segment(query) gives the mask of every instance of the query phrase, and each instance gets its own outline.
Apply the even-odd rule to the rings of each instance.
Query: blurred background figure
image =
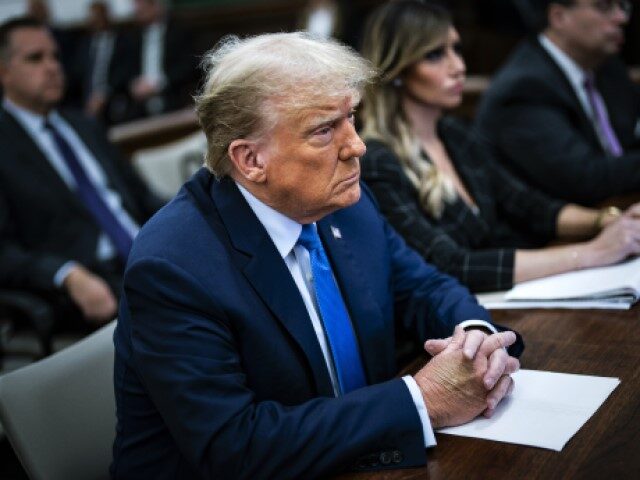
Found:
[[[114,67],[114,52],[122,50],[120,36],[113,26],[110,16],[109,8],[105,0],[98,0],[90,4],[87,25],[88,31],[79,45],[75,65],[75,72],[82,95],[82,106],[87,115],[98,118],[110,123],[108,106],[114,87],[113,73]]]
[[[610,264],[640,252],[640,205],[633,206],[619,218],[620,212],[588,209],[550,198],[519,181],[494,161],[490,151],[471,128],[445,113],[461,104],[467,68],[461,54],[461,41],[447,10],[437,4],[416,0],[398,0],[381,6],[370,18],[365,31],[363,53],[379,71],[379,81],[365,93],[362,110],[363,136],[368,149],[361,161],[362,176],[377,198],[382,211],[411,246],[439,268],[457,277],[474,291],[509,289],[514,283],[571,270]],[[551,248],[538,248],[551,239],[592,239],[588,241]]]
[[[314,36],[321,38],[340,38],[342,34],[343,13],[338,2],[334,0],[309,0],[303,10],[299,20],[299,28],[307,31]]]
[[[136,176],[128,162],[121,158],[96,123],[71,111],[58,108],[66,85],[55,41],[45,25],[29,17],[17,17],[0,25],[0,81],[5,92],[0,115],[0,148],[3,153],[0,165],[0,287],[28,290],[44,298],[53,305],[59,324],[83,330],[105,323],[115,316],[122,274],[130,246],[141,224],[159,208],[161,203]]]
[[[477,124],[498,151],[498,159],[529,183],[558,197],[588,205],[592,205],[611,196],[640,191],[640,95],[630,79],[627,68],[618,57],[625,38],[624,30],[631,17],[633,3],[627,0],[530,0],[531,12],[537,13],[539,35],[523,42],[513,53],[491,82],[491,86],[483,97],[477,116]]]
[[[27,5],[27,9],[26,14],[36,19],[43,24],[48,25],[50,20],[49,10],[47,5],[46,0],[28,0]]]
[[[192,49],[190,36],[176,22],[168,13],[165,0],[134,0],[135,18],[138,27],[126,37],[122,56],[118,56],[119,60],[114,76],[121,95],[112,107],[112,116],[115,121],[125,120],[162,113],[186,106],[190,102],[189,92],[197,75],[197,58]]]
[[[51,14],[49,6],[48,0],[27,0],[26,5],[26,15],[36,19],[49,29],[58,47],[63,69],[67,78],[73,78],[74,64],[77,44],[73,33],[52,24]],[[68,104],[73,104],[75,93],[67,89],[63,103]]]

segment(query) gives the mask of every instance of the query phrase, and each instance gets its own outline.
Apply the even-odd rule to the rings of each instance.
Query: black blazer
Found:
[[[460,197],[451,204],[446,204],[441,219],[434,219],[421,207],[417,191],[404,172],[397,157],[388,146],[378,141],[367,141],[367,152],[362,159],[362,176],[375,195],[382,211],[394,228],[404,237],[408,244],[416,250],[429,262],[457,278],[474,291],[502,290],[512,287],[515,249],[539,246],[555,236],[557,215],[564,203],[549,198],[523,184],[495,162],[483,143],[461,122],[451,117],[445,117],[438,123],[438,133],[443,142],[460,178],[476,202],[480,213],[475,214]]]
[[[0,158],[0,285],[41,290],[54,290],[53,279],[55,273],[66,261],[75,260],[90,268],[98,268],[95,256],[100,229],[72,191],[67,186],[29,135],[10,113],[0,108],[0,143],[3,152]],[[62,112],[64,117],[76,131],[84,143],[91,151],[105,172],[110,187],[120,194],[124,207],[134,220],[142,224],[162,204],[147,188],[124,159],[116,151],[97,124],[79,115]]]
[[[597,86],[606,104],[613,127],[626,154],[615,159],[606,155],[598,139],[592,123],[585,113],[568,79],[536,39],[530,39],[519,46],[493,80],[489,89],[483,97],[476,117],[477,125],[498,151],[498,158],[524,179],[533,185],[557,197],[585,204],[592,204],[611,196],[640,190],[640,141],[635,132],[640,117],[640,95],[630,80],[625,66],[616,58],[610,59],[595,72]]]

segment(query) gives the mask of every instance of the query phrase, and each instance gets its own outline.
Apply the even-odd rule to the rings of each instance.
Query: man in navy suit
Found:
[[[426,463],[425,447],[435,446],[433,428],[464,423],[481,414],[489,416],[513,385],[509,375],[518,368],[516,356],[524,346],[512,331],[497,332],[487,313],[457,281],[426,264],[382,218],[369,192],[359,184],[359,160],[365,146],[354,130],[353,117],[362,89],[375,73],[355,52],[332,41],[313,40],[301,34],[270,34],[244,40],[230,39],[209,54],[207,78],[196,107],[208,141],[205,167],[185,185],[174,200],[143,227],[129,257],[115,341],[115,382],[118,422],[111,473],[114,478],[315,478],[344,470],[417,466]],[[394,338],[401,329],[412,333],[434,357],[415,376],[396,377]]]

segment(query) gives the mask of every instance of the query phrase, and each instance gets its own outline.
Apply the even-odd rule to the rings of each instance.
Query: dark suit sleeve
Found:
[[[370,149],[363,161],[363,176],[376,198],[382,212],[391,224],[404,238],[408,244],[427,260],[443,271],[453,275],[472,290],[477,291],[503,290],[511,287],[513,283],[513,270],[515,250],[510,248],[473,250],[459,244],[417,205],[415,190],[402,170],[396,156],[387,148]]]
[[[34,288],[42,290],[52,290],[56,288],[53,282],[55,274],[63,264],[69,260],[55,255],[30,251],[24,248],[16,239],[13,224],[8,206],[5,197],[0,193],[0,285],[18,288]]]
[[[118,328],[131,328],[116,333],[130,338],[129,360],[169,429],[176,445],[199,477],[209,479],[314,478],[336,472],[352,464],[361,455],[393,445],[403,448],[404,460],[398,466],[421,465],[426,460],[420,421],[408,390],[400,378],[352,392],[339,398],[317,398],[298,405],[285,405],[272,401],[257,399],[246,383],[242,359],[230,312],[220,310],[213,296],[190,274],[162,259],[146,258],[130,266],[125,277],[125,294],[120,314],[130,318],[130,327],[126,321]],[[114,477],[119,479],[117,463],[111,469]],[[148,452],[150,458],[163,452]]]
[[[589,204],[617,194],[640,191],[640,152],[630,151],[620,157],[610,157],[595,149],[582,133],[575,128],[562,109],[541,100],[541,96],[533,95],[531,101],[523,101],[506,106],[496,113],[498,118],[486,120],[501,126],[495,129],[496,145],[514,166],[519,171],[554,196],[583,204]],[[523,85],[522,89],[527,91],[527,86]]]

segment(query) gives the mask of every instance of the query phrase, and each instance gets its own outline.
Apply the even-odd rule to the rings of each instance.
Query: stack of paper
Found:
[[[521,370],[512,375],[515,385],[513,393],[499,404],[492,418],[479,417],[465,425],[440,429],[441,433],[540,447],[560,451],[571,438],[596,411],[619,384],[619,379],[615,378],[526,370]]]
[[[628,309],[640,298],[640,257],[612,266],[595,268],[556,275],[521,283],[505,294],[504,292],[478,295],[480,303],[490,309],[533,308],[579,308]]]

